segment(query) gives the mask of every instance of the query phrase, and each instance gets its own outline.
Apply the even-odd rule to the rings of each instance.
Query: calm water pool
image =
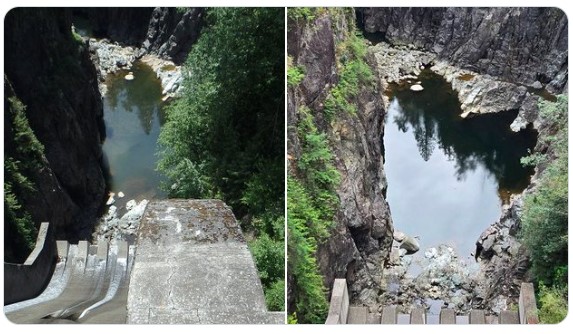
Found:
[[[158,188],[162,179],[161,175],[155,171],[157,159],[156,154],[157,141],[160,129],[165,119],[161,107],[161,97],[162,87],[151,67],[137,62],[131,69],[134,75],[134,80],[127,80],[123,77],[129,72],[121,71],[108,77],[107,82],[108,89],[104,99],[104,117],[107,135],[103,148],[107,166],[109,167],[108,186],[113,193],[123,192],[125,196],[122,200],[116,196],[116,206],[121,207],[128,199],[155,198],[165,198],[165,193]]]
[[[441,77],[429,71],[424,71],[419,78],[425,90],[418,92],[409,91],[409,85],[402,86],[396,85],[391,87],[391,101],[387,116],[383,140],[385,149],[385,169],[388,181],[387,198],[390,206],[395,228],[420,239],[421,251],[417,256],[422,256],[425,249],[443,244],[451,245],[465,259],[475,248],[475,242],[484,229],[499,218],[502,204],[508,202],[510,194],[521,192],[528,184],[534,169],[522,167],[519,159],[535,146],[536,137],[534,131],[513,132],[508,128],[518,112],[505,112],[492,115],[483,115],[469,119],[462,119],[458,100],[450,85]]]

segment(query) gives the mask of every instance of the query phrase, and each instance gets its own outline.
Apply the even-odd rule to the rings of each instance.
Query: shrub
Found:
[[[535,160],[548,165],[541,174],[536,191],[525,196],[522,220],[523,227],[522,234],[523,241],[531,254],[532,272],[536,281],[545,283],[550,286],[563,286],[567,283],[568,239],[568,197],[567,114],[567,98],[559,97],[557,103],[544,103],[540,104],[542,116],[551,121],[550,130],[553,134],[540,140],[547,141],[551,148],[553,160],[549,161],[547,155],[541,158],[539,153],[535,154]]]
[[[550,324],[557,324],[564,320],[567,315],[568,307],[566,289],[550,288],[540,283],[539,302],[540,306],[539,313],[539,318],[541,323]]]
[[[285,287],[285,283],[284,278],[272,284],[270,288],[265,291],[265,298],[267,306],[270,311],[284,311],[285,297],[284,299]]]

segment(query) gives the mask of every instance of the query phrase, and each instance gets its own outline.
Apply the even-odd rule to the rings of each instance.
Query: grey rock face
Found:
[[[76,8],[72,9],[75,18],[81,18],[89,20],[95,38],[108,38],[118,43],[137,46],[145,39],[147,28],[153,9],[152,7],[93,7],[89,8]]]
[[[338,81],[335,53],[336,45],[344,36],[344,32],[351,23],[343,16],[335,18],[325,15],[318,18],[306,26],[292,25],[289,29],[287,42],[289,55],[293,60],[293,66],[305,67],[305,77],[296,88],[288,87],[288,127],[297,127],[299,108],[307,107],[311,109],[319,129],[327,135],[334,158],[334,163],[342,177],[337,193],[341,203],[336,218],[336,224],[327,240],[318,247],[317,255],[320,269],[324,277],[325,287],[331,288],[335,278],[345,277],[349,285],[350,298],[354,302],[375,307],[377,295],[381,292],[381,281],[383,265],[388,259],[393,238],[393,229],[388,206],[384,196],[386,184],[381,155],[382,151],[380,137],[383,130],[384,111],[379,81],[375,82],[376,88],[362,86],[356,100],[357,114],[339,113],[331,123],[324,120],[323,103],[331,89]],[[296,131],[289,131],[288,139],[289,169],[302,154]],[[370,54],[369,62],[374,62]]]
[[[183,13],[174,8],[158,7],[153,9],[149,23],[146,37],[141,46],[141,54],[155,54],[161,57],[172,60],[176,63],[180,63],[184,61],[192,45],[197,39],[203,24],[204,9],[200,8],[188,8]]]
[[[11,51],[5,54],[5,74],[12,84],[16,96],[27,106],[26,113],[32,129],[45,148],[45,156],[49,165],[50,178],[58,181],[42,187],[42,192],[26,204],[35,222],[48,221],[57,224],[56,237],[74,239],[89,236],[90,230],[95,221],[98,207],[103,200],[105,184],[101,165],[102,155],[101,143],[105,136],[102,102],[98,88],[96,71],[90,59],[87,44],[76,40],[72,36],[69,10],[54,8],[18,8],[9,12],[6,18],[5,47]]]
[[[566,86],[568,69],[567,63],[568,23],[566,15],[559,8],[403,8],[392,7],[361,9],[359,15],[363,20],[366,32],[379,32],[391,43],[418,47],[437,54],[442,59],[446,59],[453,64],[469,70],[498,77],[504,80],[531,86],[537,81],[553,92],[562,92]]]

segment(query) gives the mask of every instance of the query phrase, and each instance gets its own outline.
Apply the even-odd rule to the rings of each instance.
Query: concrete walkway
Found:
[[[137,241],[136,259],[131,276],[127,308],[128,312],[128,323],[179,324],[233,324],[256,323],[284,323],[284,312],[267,312],[265,304],[263,291],[256,267],[238,224],[229,207],[219,200],[166,200],[150,202],[141,221]]]

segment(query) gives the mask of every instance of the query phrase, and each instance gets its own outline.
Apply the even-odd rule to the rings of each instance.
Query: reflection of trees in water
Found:
[[[161,104],[161,84],[150,67],[140,64],[135,64],[133,70],[135,79],[130,81],[124,80],[123,77],[126,74],[120,72],[117,77],[112,80],[108,87],[107,98],[113,111],[118,110],[118,106],[126,112],[136,112],[143,130],[147,135],[151,132],[154,115],[161,113],[160,102]],[[158,115],[159,119],[163,118],[163,115]]]
[[[449,160],[455,161],[456,167],[456,177],[460,180],[464,179],[467,172],[475,170],[481,164],[496,177],[500,188],[521,191],[527,186],[528,178],[532,173],[532,169],[523,167],[520,162],[521,157],[527,155],[527,150],[535,145],[535,135],[527,130],[516,133],[510,131],[509,126],[515,117],[517,112],[505,112],[493,115],[483,115],[469,119],[463,119],[458,116],[461,112],[458,101],[450,86],[443,78],[431,73],[425,73],[421,76],[425,90],[420,92],[412,92],[407,89],[396,89],[395,96],[398,100],[397,113],[393,120],[400,131],[405,132],[411,127],[418,146],[420,154],[424,160],[428,161],[437,146],[445,153]]]

